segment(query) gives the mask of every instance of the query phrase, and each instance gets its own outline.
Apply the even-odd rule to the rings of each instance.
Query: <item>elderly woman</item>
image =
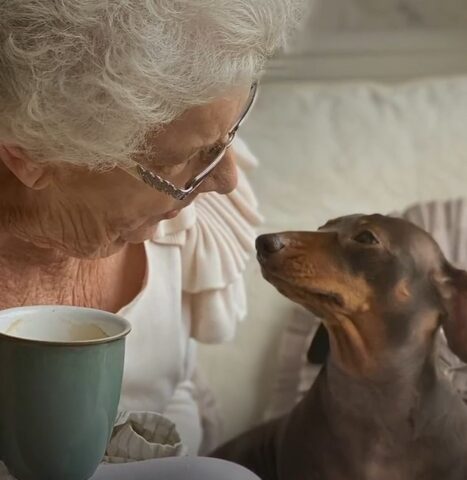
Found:
[[[245,313],[241,273],[250,250],[257,218],[254,199],[237,162],[246,168],[253,160],[243,143],[233,141],[242,120],[250,108],[256,92],[258,76],[266,58],[283,44],[298,15],[298,0],[59,0],[9,0],[0,2],[0,277],[0,309],[29,304],[65,304],[91,307],[122,314],[132,323],[132,332],[128,339],[121,407],[128,424],[155,420],[174,433],[171,445],[163,445],[163,454],[198,453],[203,434],[195,372],[196,341],[217,342],[232,337],[236,321]],[[250,473],[232,465],[187,457],[100,468],[95,478],[204,478],[252,478]],[[107,455],[120,461],[146,458],[120,449],[119,438],[114,438],[114,449]]]

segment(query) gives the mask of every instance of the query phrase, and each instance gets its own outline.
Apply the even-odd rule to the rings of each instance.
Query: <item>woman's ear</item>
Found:
[[[24,185],[32,189],[40,190],[45,188],[50,184],[51,178],[50,172],[45,165],[39,164],[33,161],[24,150],[19,147],[8,146],[0,145],[0,159],[12,174]]]
[[[449,347],[458,358],[467,363],[467,272],[453,267],[449,266],[447,275],[440,290],[446,309],[442,319],[442,324]]]

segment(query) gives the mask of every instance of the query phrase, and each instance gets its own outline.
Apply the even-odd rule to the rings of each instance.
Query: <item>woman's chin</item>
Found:
[[[134,244],[141,243],[150,239],[154,237],[154,234],[157,227],[157,224],[155,225],[141,227],[133,231],[125,233],[121,235],[121,240],[126,243],[130,243]]]

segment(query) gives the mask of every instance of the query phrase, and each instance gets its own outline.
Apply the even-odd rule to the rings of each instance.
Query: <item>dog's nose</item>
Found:
[[[257,238],[256,243],[256,248],[258,253],[262,255],[268,255],[273,254],[281,250],[285,246],[278,235],[274,234],[268,234],[266,235],[262,235]]]

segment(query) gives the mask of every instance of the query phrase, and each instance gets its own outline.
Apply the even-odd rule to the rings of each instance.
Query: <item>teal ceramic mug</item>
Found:
[[[98,310],[63,306],[32,306],[0,311],[0,459],[18,480],[86,480],[90,478],[103,458],[116,416],[120,396],[124,362],[125,338],[131,329],[129,323],[119,316]]]

